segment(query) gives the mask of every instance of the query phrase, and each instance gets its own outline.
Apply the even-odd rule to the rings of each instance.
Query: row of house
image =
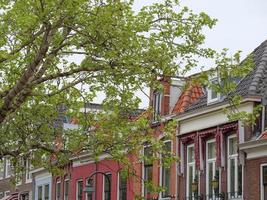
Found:
[[[163,127],[166,122],[174,119],[177,123],[176,135],[174,139],[164,141],[167,148],[181,158],[169,168],[164,167],[160,162],[141,162],[133,164],[136,173],[141,179],[130,178],[126,179],[120,172],[122,166],[118,163],[109,159],[107,155],[102,155],[100,161],[96,163],[90,159],[90,155],[85,153],[73,158],[71,163],[64,168],[64,176],[54,176],[45,169],[27,170],[25,176],[19,184],[13,185],[9,184],[10,170],[10,163],[7,158],[2,164],[4,166],[0,172],[0,199],[10,199],[59,200],[133,200],[137,195],[141,195],[145,199],[178,200],[211,199],[267,200],[267,98],[267,41],[262,42],[252,53],[255,65],[254,69],[244,77],[237,80],[237,87],[234,93],[244,97],[237,110],[252,113],[255,106],[262,105],[261,113],[254,124],[245,125],[239,120],[229,121],[223,110],[230,106],[226,96],[221,95],[213,90],[199,85],[193,85],[183,90],[184,80],[171,80],[162,79],[164,90],[160,92],[151,91],[151,104],[156,114],[162,116],[160,121],[153,117],[151,125],[157,137],[164,139]],[[156,185],[161,186],[165,189],[157,193],[151,191],[143,182],[151,181]],[[143,153],[149,155],[151,148],[145,145]],[[29,163],[25,161],[26,169],[29,169]],[[72,126],[70,123],[65,126]]]

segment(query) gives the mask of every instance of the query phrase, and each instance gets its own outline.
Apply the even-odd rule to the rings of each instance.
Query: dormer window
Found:
[[[153,97],[153,121],[158,121],[158,117],[161,113],[161,101],[162,97],[161,93],[158,92],[154,92]]]
[[[219,100],[220,98],[220,94],[213,88],[216,83],[217,85],[219,81],[218,77],[214,77],[209,79],[211,85],[213,85],[213,87],[209,87],[207,90],[208,100],[208,104],[211,103],[213,103]]]

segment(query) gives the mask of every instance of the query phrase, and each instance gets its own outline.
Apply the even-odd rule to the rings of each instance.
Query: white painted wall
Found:
[[[200,130],[208,128],[222,124],[229,122],[228,118],[227,117],[223,112],[222,107],[221,109],[216,111],[200,115],[193,117],[192,118],[183,120],[179,122],[180,124],[180,129],[179,134],[184,134],[199,130]],[[239,111],[245,111],[251,113],[253,110],[253,103],[251,102],[247,102],[249,103],[245,103],[239,106]]]

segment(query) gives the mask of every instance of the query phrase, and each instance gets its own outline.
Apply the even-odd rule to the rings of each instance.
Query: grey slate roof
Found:
[[[251,53],[253,57],[255,65],[255,67],[250,73],[240,80],[238,84],[234,93],[239,94],[243,97],[255,96],[259,96],[263,98],[263,103],[267,104],[267,40],[263,42]],[[189,112],[197,110],[208,106],[207,103],[207,94],[206,94],[201,97],[201,98],[185,109],[185,112]]]

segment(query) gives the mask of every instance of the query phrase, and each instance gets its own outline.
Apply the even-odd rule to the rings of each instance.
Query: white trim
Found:
[[[231,184],[230,181],[231,172],[230,169],[230,160],[234,160],[235,166],[235,173],[234,188],[234,192],[236,193],[236,197],[238,194],[238,166],[239,168],[238,161],[238,152],[232,155],[229,155],[230,146],[229,143],[230,139],[234,138],[238,138],[237,137],[235,134],[228,136],[227,141],[227,191],[229,195],[231,191],[230,184]],[[242,191],[241,191],[242,193],[240,197],[239,196],[235,198],[233,199],[243,199],[243,192],[244,178],[243,180],[244,169],[242,165]],[[238,145],[238,140],[237,143]]]
[[[261,200],[264,200],[264,192],[263,189],[264,191],[263,186],[263,167],[266,166],[267,166],[267,163],[263,163],[265,164],[261,164],[260,167],[260,192]]]
[[[119,200],[119,194],[120,180],[120,174],[118,171],[117,176],[117,200]]]
[[[9,158],[6,158],[5,161],[5,178],[7,178],[11,177],[12,172],[11,171],[12,170],[11,167],[11,162]],[[8,165],[10,167],[10,174],[8,174]]]
[[[59,178],[56,182],[55,195],[56,200],[60,200],[61,198],[60,199],[61,195],[62,192],[61,189],[62,184],[61,186],[61,181]],[[60,194],[59,199],[57,198],[58,188],[58,187],[58,183],[59,185],[60,191],[59,189],[60,193],[59,196]],[[64,196],[63,197],[64,199]]]
[[[103,176],[103,182],[102,193],[103,191],[102,199],[105,200],[105,180],[106,176],[104,175]],[[109,172],[105,173],[107,176],[110,175],[111,175],[110,179],[111,178],[109,181],[110,187],[110,196],[111,194],[111,188],[112,184],[111,186],[112,180],[112,173]]]
[[[4,160],[0,160],[0,172],[2,168],[2,178],[0,175],[0,180],[4,179],[5,177],[5,164]]]
[[[64,181],[63,190],[63,199],[66,200],[65,196],[66,192],[66,183],[68,180],[68,196],[67,200],[69,200],[69,196],[70,186],[70,180],[71,179],[68,178],[64,179],[63,183]]]
[[[190,112],[182,114],[174,114],[163,116],[162,119],[163,122],[171,119],[176,120],[179,122],[187,119],[191,119],[198,116],[216,111],[220,111],[224,108],[230,107],[229,103],[227,102],[221,102],[221,103],[209,105],[208,107],[205,107],[194,112]],[[244,98],[241,102],[241,106],[237,108],[240,109],[240,107],[244,106],[251,106],[253,109],[254,102],[261,102],[261,99],[259,98]],[[252,108],[251,111],[253,110]]]
[[[76,182],[76,193],[75,197],[76,195],[76,200],[78,200],[78,182],[82,182],[82,189],[84,184],[83,183],[83,179],[77,179]],[[82,195],[83,195],[83,194],[82,193]]]
[[[191,181],[194,181],[195,171],[196,171],[195,166],[195,159],[194,157],[194,161],[189,163],[188,160],[189,156],[188,158],[188,150],[189,148],[193,148],[194,152],[195,150],[194,144],[191,144],[187,146],[187,154],[186,158],[187,156],[186,161],[187,161],[186,164],[187,168],[186,173],[186,196],[189,197],[189,170],[188,170],[191,165],[193,167],[193,171],[192,176],[193,180]]]
[[[162,168],[163,170],[162,165],[162,155],[160,155],[160,171],[159,176],[160,174],[159,180],[159,184],[161,188],[163,184],[162,176],[163,175],[162,173]],[[168,200],[172,198],[168,197],[162,197],[163,193],[164,192],[160,192],[159,196],[160,198],[158,199],[163,200]],[[165,146],[165,142],[166,143],[170,142],[171,144],[171,152],[173,152],[173,144],[172,140],[166,140],[163,142]],[[171,171],[171,165],[170,167],[170,173]],[[171,191],[171,188],[170,189]]]
[[[213,143],[214,143],[214,148],[215,148],[214,150],[216,151],[215,143],[215,139],[211,139],[206,142],[206,195],[208,196],[210,192],[209,189],[209,170],[208,166],[211,162],[212,166],[213,174],[214,176],[216,172],[216,154],[214,158],[210,158],[209,160],[208,155],[209,148],[208,150],[208,144]],[[214,192],[213,190],[211,194],[214,194]],[[212,178],[213,180],[213,177]]]

